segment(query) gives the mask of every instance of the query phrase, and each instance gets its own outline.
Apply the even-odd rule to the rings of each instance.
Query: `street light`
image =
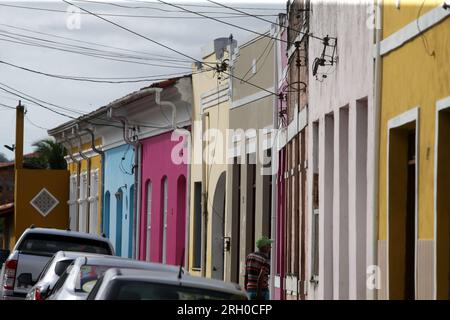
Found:
[[[13,143],[12,146],[6,145],[4,145],[4,147],[13,152],[14,152],[15,148],[15,146]]]

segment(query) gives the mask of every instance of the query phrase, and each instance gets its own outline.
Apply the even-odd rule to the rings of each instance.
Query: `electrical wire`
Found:
[[[33,126],[40,129],[48,131],[50,129],[46,128],[45,128],[36,124],[32,121],[30,120],[32,119],[29,119],[28,115],[25,114],[25,119]]]
[[[419,32],[419,34],[422,40],[426,53],[430,56],[434,56],[435,54],[434,50],[430,51],[427,38],[426,37],[422,30],[420,29],[419,20],[422,11],[425,4],[426,0],[423,0],[423,1],[420,7],[417,15],[416,22],[417,28]]]
[[[59,51],[67,52],[72,53],[79,54],[85,56],[93,57],[102,59],[110,61],[116,61],[136,64],[141,65],[145,65],[165,68],[182,69],[187,70],[192,68],[187,66],[185,67],[173,65],[165,65],[150,63],[136,61],[126,60],[115,58],[107,57],[100,55],[92,53],[83,52],[70,50],[39,44],[34,44],[29,42],[25,42],[22,40],[16,41],[5,39],[0,38],[0,41],[10,42],[13,43],[31,46],[42,48],[53,49]],[[11,38],[15,37],[3,35],[0,34],[0,36],[4,36]]]
[[[184,11],[180,10],[171,10],[153,7],[145,6],[127,6],[109,2],[98,1],[94,1],[88,0],[90,1],[82,0],[76,0],[75,2],[91,3],[95,4],[108,5],[121,8],[130,9],[146,9],[159,11],[163,12],[174,13],[184,13]],[[234,13],[215,11],[198,11],[199,13],[210,14],[230,14],[238,16],[242,16],[243,15],[238,13]],[[263,16],[277,16],[275,15],[271,15],[265,14],[267,15],[260,15]]]
[[[276,43],[273,40],[272,41],[268,41],[267,45],[266,46],[262,52],[258,57],[256,60],[255,64],[257,65],[262,56],[263,56],[268,48],[271,44],[272,43]],[[242,77],[244,80],[245,78],[249,72],[253,69],[253,66],[251,66]]]
[[[225,8],[245,14],[250,17],[252,17],[266,22],[273,23],[272,21],[260,17],[238,9],[235,7],[231,7],[215,1],[210,0],[206,0],[209,2]],[[311,33],[306,33],[299,30],[294,29],[291,27],[287,27],[283,25],[281,27],[285,29],[289,29],[290,30],[311,38],[318,40],[323,41],[324,39],[320,37],[312,35]]]
[[[189,16],[172,16],[158,15],[154,16],[146,15],[137,15],[123,14],[101,13],[97,13],[98,15],[112,17],[138,18],[155,19],[192,19],[190,20],[197,19],[202,19],[201,17]],[[25,6],[8,4],[0,3],[0,6],[31,10],[42,11],[48,12],[63,13],[67,14],[67,11],[58,9],[42,8]],[[233,15],[229,16],[221,16],[216,18],[225,19],[232,19],[247,18],[244,16],[240,16]]]
[[[179,64],[184,63],[181,65],[175,65],[183,68],[187,67],[183,64],[190,63],[190,61],[179,61],[172,59],[151,58],[134,55],[120,53],[112,51],[102,50],[97,49],[89,47],[80,46],[41,38],[24,35],[5,30],[0,29],[0,35],[20,41],[22,41],[25,43],[43,45],[39,42],[51,43],[47,47],[63,49],[74,49],[79,51],[71,51],[77,53],[89,53],[100,56],[109,57],[114,57],[130,59],[138,60],[155,61],[166,61],[171,62],[171,66],[175,66],[174,62],[179,63]],[[155,65],[158,66],[168,66],[166,65]]]
[[[1,107],[10,109],[14,110],[17,108],[13,107],[12,107],[2,103],[0,103],[0,105]]]
[[[66,107],[62,107],[31,96],[0,82],[0,84],[6,87],[11,90],[4,89],[0,85],[0,89],[10,94],[21,98],[37,106],[47,109],[47,110],[57,114],[72,119],[70,120],[83,121],[92,125],[110,127],[121,129],[124,128],[120,125],[109,124],[109,120],[103,119],[98,116],[95,116],[83,113],[78,118],[53,109],[47,106],[43,105],[44,104],[50,105],[56,108],[64,110],[73,112],[72,109]],[[161,126],[145,123],[130,123],[130,126],[135,126],[154,129],[168,129],[172,126]],[[86,117],[95,119],[101,121],[108,121],[108,123],[104,123],[94,122],[90,120],[86,119]],[[36,101],[43,102],[38,104]]]
[[[67,80],[86,82],[101,83],[115,84],[132,83],[146,82],[155,81],[159,81],[167,79],[165,78],[152,78],[133,80],[120,80],[116,81],[108,80],[101,80],[92,78],[61,75],[52,74],[35,70],[20,66],[0,60],[0,64],[6,65],[26,71],[37,74],[42,75],[49,77]]]
[[[159,57],[168,58],[167,61],[191,62],[191,60],[185,60],[161,54],[151,53],[143,51],[132,50],[119,47],[115,46],[108,45],[101,43],[92,42],[83,40],[76,39],[53,34],[41,32],[41,31],[38,32],[33,30],[21,27],[13,26],[8,24],[4,24],[0,23],[0,26],[11,28],[17,30],[25,31],[36,34],[41,35],[67,40],[79,43],[87,44],[100,47],[103,49],[106,48],[114,49],[122,51],[127,52],[135,53],[151,57]],[[156,60],[158,59],[153,59]]]
[[[70,2],[66,0],[61,0],[64,2],[75,7],[79,8],[79,9],[89,13],[94,16],[111,24],[115,25],[115,26],[133,34],[149,41],[170,51],[174,52],[191,60],[199,63],[203,65],[207,65],[211,67],[212,64],[214,69],[215,68],[214,64],[209,63],[201,61],[167,45],[145,36],[139,33],[121,25],[113,21],[107,19],[79,6],[75,5]],[[227,71],[222,71],[224,74],[249,84],[254,87],[273,95],[278,96],[278,94],[261,87],[253,83],[247,81],[241,78],[226,72]]]
[[[267,59],[275,44],[275,41],[272,41],[268,43],[268,46],[271,42],[273,44],[265,56],[263,61],[262,62],[261,66],[258,69],[258,63],[259,61],[262,57],[266,49],[264,51],[258,58],[256,61],[257,71],[252,75],[248,78],[245,80],[251,80],[263,67],[264,66]],[[251,67],[247,73],[245,74],[248,74],[251,69]],[[245,77],[246,76],[242,77],[245,78]]]
[[[188,7],[192,7],[211,8],[216,8],[216,6],[214,6],[203,4],[188,4],[183,3],[182,5]],[[249,7],[235,7],[240,9],[257,10],[272,10],[270,11],[280,10],[280,8],[265,8],[257,7],[253,8]],[[147,1],[132,0],[128,0],[128,2],[145,3],[151,3]],[[158,3],[151,2],[153,3],[151,4],[155,4],[157,5]]]
[[[235,24],[219,20],[222,18],[218,17],[213,17],[202,14],[182,7],[174,4],[171,4],[167,2],[160,0],[155,0],[166,5],[181,9],[187,12],[189,12],[214,21],[234,27],[254,34],[272,39],[280,42],[289,43],[289,42],[283,39],[272,36],[266,33],[263,33],[240,26]]]

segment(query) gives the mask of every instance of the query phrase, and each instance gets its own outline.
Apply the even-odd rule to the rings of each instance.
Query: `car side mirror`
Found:
[[[30,273],[21,273],[17,279],[18,281],[18,287],[24,286],[25,287],[32,286],[33,284],[32,278],[32,274]]]
[[[7,259],[10,254],[10,250],[6,249],[0,249],[0,268]]]
[[[66,261],[60,261],[56,263],[55,268],[55,274],[59,277],[63,274],[66,269],[67,269],[68,265]]]

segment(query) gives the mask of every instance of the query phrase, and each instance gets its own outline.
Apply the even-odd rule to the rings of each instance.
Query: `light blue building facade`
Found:
[[[134,207],[133,209],[135,188],[134,184],[135,180],[135,174],[133,169],[135,152],[133,146],[126,144],[105,151],[103,167],[104,169],[104,188],[102,217],[103,221],[103,228],[105,235],[109,238],[115,249],[116,255],[124,257],[132,257],[133,231]]]

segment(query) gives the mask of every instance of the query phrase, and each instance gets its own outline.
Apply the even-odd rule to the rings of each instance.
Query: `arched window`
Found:
[[[162,207],[161,205],[162,225],[162,263],[166,263],[167,243],[167,222],[168,200],[168,180],[166,175],[162,179],[161,185]]]
[[[104,204],[103,223],[103,232],[109,239],[110,231],[110,193],[108,190],[105,194],[104,200]]]
[[[147,221],[146,238],[146,260],[149,261],[151,260],[150,256],[151,250],[151,226],[152,198],[152,184],[151,180],[148,180],[146,184],[146,217]]]

